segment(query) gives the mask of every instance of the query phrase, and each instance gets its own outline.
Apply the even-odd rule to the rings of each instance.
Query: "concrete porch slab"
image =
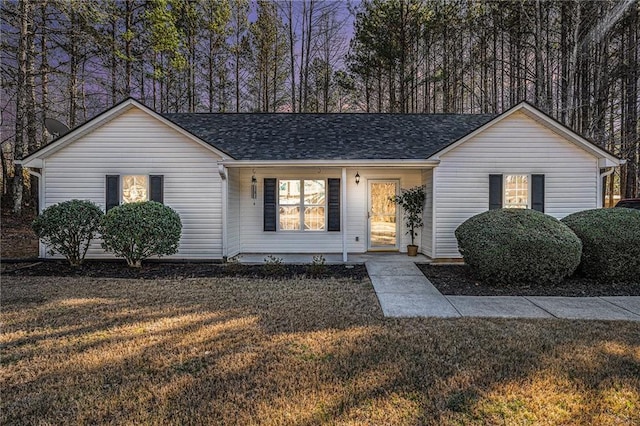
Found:
[[[613,320],[625,320],[640,321],[640,316],[618,306],[599,297],[575,297],[529,296],[525,298],[557,318],[578,319]]]
[[[421,253],[414,257],[408,256],[407,253],[395,252],[368,252],[366,253],[348,254],[348,262],[360,263],[364,263],[369,261],[382,262],[409,263],[431,263],[431,259]]]
[[[237,256],[239,262],[245,264],[264,264],[267,257],[271,255],[282,260],[283,263],[288,264],[309,264],[313,262],[313,257],[319,254],[275,254],[243,253]],[[325,264],[343,264],[342,258],[342,254],[329,253],[321,255],[325,258]]]
[[[266,258],[270,255],[281,259],[284,264],[307,264],[312,263],[314,256],[320,254],[324,257],[327,264],[362,264],[370,261],[390,263],[430,263],[431,259],[421,254],[415,257],[409,257],[406,253],[392,252],[367,252],[369,253],[348,254],[347,262],[343,262],[342,253],[301,253],[297,254],[285,253],[242,253],[236,256],[240,263],[249,264],[264,264]]]
[[[552,315],[529,301],[523,297],[513,296],[485,296],[481,297],[469,296],[445,296],[454,307],[460,312],[462,316],[477,317],[516,318],[552,318]]]

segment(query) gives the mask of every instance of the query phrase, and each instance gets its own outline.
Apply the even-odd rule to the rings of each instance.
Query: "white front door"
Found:
[[[397,206],[394,202],[390,201],[390,197],[397,195],[399,184],[398,180],[368,180],[368,226],[369,230],[368,245],[369,250],[398,250],[398,210]]]

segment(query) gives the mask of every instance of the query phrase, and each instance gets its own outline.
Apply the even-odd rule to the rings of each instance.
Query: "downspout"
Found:
[[[600,173],[597,186],[598,190],[598,193],[597,198],[599,207],[604,207],[604,193],[603,182],[604,178],[608,177],[609,176],[615,171],[615,167],[610,167],[603,170],[605,170],[606,171]]]
[[[228,226],[227,221],[228,213],[227,215],[228,201],[227,199],[228,195],[228,179],[227,170],[225,166],[221,164],[218,164],[218,171],[221,178],[222,190],[221,204],[222,226],[222,255],[223,261],[227,261],[228,247],[227,241],[228,235]]]
[[[43,180],[44,168],[44,159],[43,161],[43,167],[40,172],[36,172],[31,169],[28,170],[30,175],[35,176],[38,181],[38,214],[42,213],[44,206],[45,199],[44,198],[44,184]],[[44,258],[46,255],[46,249],[44,245],[40,239],[38,241],[39,248],[38,252],[40,258]]]
[[[432,168],[432,242],[431,240],[432,247],[432,251],[431,255],[432,260],[437,259],[437,251],[436,253],[437,245],[437,179],[436,177],[437,167]]]

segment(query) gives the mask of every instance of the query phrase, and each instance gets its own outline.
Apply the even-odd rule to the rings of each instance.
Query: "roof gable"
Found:
[[[137,108],[150,116],[175,130],[188,138],[214,152],[223,159],[230,158],[230,156],[201,140],[194,135],[132,98],[129,98],[116,105],[68,132],[62,136],[50,142],[24,158],[20,162],[27,167],[41,167],[42,159],[46,158],[77,140],[83,136],[110,122],[133,108]]]
[[[601,167],[612,167],[625,163],[616,156],[576,133],[556,120],[526,102],[522,102],[499,115],[482,126],[467,134],[430,156],[429,159],[435,160],[439,160],[441,156],[455,149],[480,133],[518,112],[523,113],[548,129],[598,158]]]

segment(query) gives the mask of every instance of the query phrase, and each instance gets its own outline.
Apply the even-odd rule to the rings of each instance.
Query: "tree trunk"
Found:
[[[631,8],[628,20],[627,30],[628,28],[626,51],[626,93],[624,93],[626,108],[625,120],[623,124],[625,128],[627,162],[626,167],[626,186],[624,192],[624,198],[633,198],[639,196],[638,189],[638,167],[639,157],[638,124],[638,79],[640,75],[638,68],[640,66],[638,48],[639,50],[638,29],[638,2]]]
[[[34,122],[28,122],[33,113],[34,105],[32,81],[33,75],[32,65],[33,51],[33,18],[34,4],[28,0],[20,0],[18,4],[19,24],[19,37],[17,53],[17,72],[15,137],[14,158],[21,159],[28,153],[30,137],[35,137]],[[17,163],[14,167],[14,175],[12,184],[13,202],[13,210],[14,214],[20,214],[22,209],[24,189],[23,168]]]
[[[296,111],[296,102],[295,65],[295,56],[294,52],[295,48],[295,36],[293,26],[293,0],[288,0],[288,15],[289,37],[290,70],[291,86],[291,111],[295,113]]]
[[[125,30],[126,36],[124,37],[125,43],[125,92],[126,96],[131,96],[132,64],[132,40],[129,35],[132,30],[132,0],[125,0]]]
[[[314,11],[315,0],[310,0],[309,4],[308,13],[307,23],[308,27],[306,37],[306,48],[305,46],[306,55],[304,59],[303,91],[303,101],[304,111],[308,111],[308,84],[309,72],[310,52],[311,48],[313,15]]]
[[[48,0],[42,0],[40,7],[40,11],[42,22],[40,45],[40,79],[42,119],[48,118],[49,104],[49,75],[48,52],[48,35],[47,28],[48,24],[47,13]],[[47,141],[47,133],[43,126],[40,142],[44,145]]]

